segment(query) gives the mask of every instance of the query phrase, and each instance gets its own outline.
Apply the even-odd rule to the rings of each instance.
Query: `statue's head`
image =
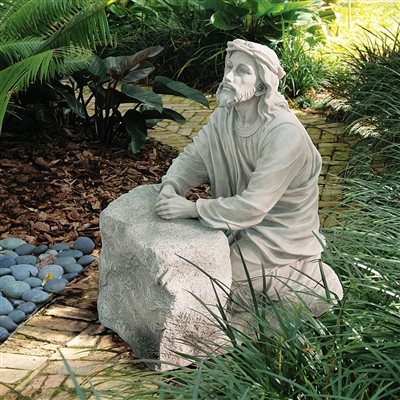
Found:
[[[219,105],[228,107],[241,102],[249,100],[254,96],[263,97],[263,101],[259,102],[259,113],[271,115],[277,107],[281,107],[288,108],[286,100],[278,91],[279,80],[285,75],[285,73],[275,52],[267,46],[239,39],[227,43],[227,53],[225,61],[225,74],[217,93],[217,100]]]

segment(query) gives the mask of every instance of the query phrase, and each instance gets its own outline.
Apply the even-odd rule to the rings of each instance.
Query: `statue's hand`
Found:
[[[157,199],[157,202],[161,200],[168,199],[174,197],[179,196],[176,192],[174,186],[170,184],[166,184],[162,189]]]
[[[164,219],[187,218],[198,218],[199,216],[198,211],[197,213],[196,203],[190,201],[183,197],[174,195],[176,196],[166,199],[161,199],[156,202],[155,207],[155,211],[160,217]]]

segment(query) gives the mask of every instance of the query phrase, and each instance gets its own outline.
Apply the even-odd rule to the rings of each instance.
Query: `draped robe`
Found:
[[[250,244],[257,254],[267,272],[300,260],[320,255],[324,238],[319,232],[318,202],[319,196],[318,180],[322,162],[321,157],[301,123],[291,111],[283,109],[269,121],[263,121],[255,131],[243,134],[234,128],[234,107],[229,108],[218,108],[212,115],[209,122],[175,160],[162,180],[162,186],[172,184],[178,194],[183,195],[190,189],[208,181],[212,192],[212,199],[197,199],[196,206],[202,223],[211,228],[235,231],[239,244]]]

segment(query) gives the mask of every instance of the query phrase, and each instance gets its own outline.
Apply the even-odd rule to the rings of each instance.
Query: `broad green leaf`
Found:
[[[158,122],[167,119],[172,120],[182,125],[186,123],[186,119],[179,113],[171,109],[166,108],[165,107],[161,113],[158,111],[149,107],[141,106],[141,113],[146,119],[148,126],[154,126]]]
[[[210,21],[214,26],[220,29],[225,30],[232,30],[238,27],[238,25],[236,24],[232,24],[230,19],[227,14],[223,11],[217,11],[211,16]]]
[[[144,117],[141,113],[135,110],[128,110],[123,117],[123,121],[125,124],[127,132],[129,133],[131,138],[130,145],[131,150],[134,154],[138,152],[143,146],[146,140],[147,136],[147,128],[146,121]]]
[[[85,108],[84,107],[74,96],[66,87],[60,86],[55,87],[49,84],[47,85],[50,87],[58,93],[67,101],[68,105],[73,112],[79,116],[79,117],[84,119],[86,116]]]
[[[98,78],[99,79],[93,79],[97,82],[106,82],[110,79],[107,73],[107,66],[106,61],[95,55],[93,55],[91,63],[86,68],[89,73]]]
[[[125,76],[134,66],[138,64],[142,61],[150,57],[152,57],[160,53],[163,49],[163,47],[157,45],[138,52],[131,56],[127,56],[123,57],[116,67],[117,71],[121,74]]]
[[[137,81],[146,77],[152,72],[154,71],[155,67],[150,63],[146,61],[143,61],[139,64],[138,64],[122,77],[121,82],[129,83]]]
[[[175,81],[163,76],[157,76],[153,85],[153,92],[160,94],[168,94],[187,98],[195,101],[200,103],[209,108],[209,104],[207,100],[203,94],[199,91],[195,89],[189,87],[185,84],[181,82]]]
[[[253,15],[258,18],[262,17],[266,15],[271,15],[280,13],[284,9],[284,5],[281,3],[279,4],[275,3],[271,3],[264,1],[262,2],[258,2],[258,7],[257,12]]]
[[[136,102],[140,103],[144,103],[150,106],[155,108],[157,111],[162,112],[163,106],[162,100],[160,96],[154,92],[150,91],[146,91],[136,86],[124,84],[121,88],[122,93],[126,94],[129,97]]]

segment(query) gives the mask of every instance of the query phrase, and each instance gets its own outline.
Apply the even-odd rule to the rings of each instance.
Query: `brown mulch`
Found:
[[[99,214],[109,203],[138,185],[159,183],[177,152],[168,147],[149,139],[140,152],[134,155],[127,148],[127,143],[120,143],[109,145],[88,141],[82,132],[51,127],[47,129],[30,133],[3,133],[0,138],[0,238],[11,237],[18,237],[32,244],[70,243],[80,236],[88,236],[95,241],[96,247],[100,248]]]

